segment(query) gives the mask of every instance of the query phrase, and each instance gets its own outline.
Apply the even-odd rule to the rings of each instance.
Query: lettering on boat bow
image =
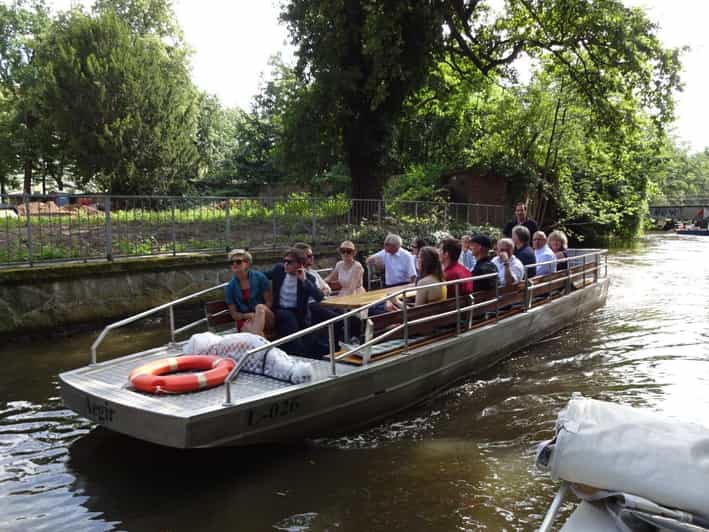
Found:
[[[115,411],[106,401],[100,402],[95,402],[89,397],[87,397],[87,410],[90,418],[100,424],[112,423]]]
[[[252,409],[248,413],[248,426],[255,426],[278,418],[288,416],[300,408],[300,398],[290,398]]]

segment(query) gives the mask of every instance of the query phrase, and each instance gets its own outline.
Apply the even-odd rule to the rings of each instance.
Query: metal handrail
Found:
[[[97,349],[107,334],[112,330],[119,328],[166,309],[170,309],[171,333],[171,340],[174,344],[174,338],[177,333],[187,329],[201,322],[205,319],[199,320],[177,330],[174,329],[174,320],[173,307],[177,305],[218,289],[223,288],[228,285],[228,281],[219,285],[206,289],[200,291],[142,312],[106,326],[91,346],[91,365],[95,365],[97,357],[96,355]]]
[[[420,289],[446,286],[490,278],[497,278],[497,272],[483,275],[418,286],[408,286],[397,290],[367,304],[324,321],[276,340],[247,352],[232,370],[225,380],[226,398],[224,405],[231,405],[231,394],[230,385],[236,378],[249,358],[254,355],[311,334],[316,331],[327,327],[330,335],[330,325],[332,325],[332,334],[334,334],[334,324],[347,319],[384,302],[391,299]],[[405,305],[402,309],[404,323],[377,337],[380,341],[384,335],[388,336],[404,328],[406,333],[409,323]],[[355,352],[375,343],[370,341],[350,351]],[[336,367],[333,362],[331,376],[336,376]],[[334,351],[330,351],[331,362],[336,359]],[[405,333],[405,347],[408,348],[408,338]],[[329,337],[329,344],[334,345],[333,339]],[[437,318],[441,315],[435,315],[430,318]],[[344,354],[338,359],[348,355]],[[489,304],[491,300],[484,303]]]
[[[592,268],[587,269],[586,257],[594,257],[598,259],[601,255],[606,257],[606,262],[605,277],[607,277],[607,250],[604,249],[576,256],[566,257],[561,259],[546,261],[529,265],[525,265],[525,276],[529,282],[527,275],[527,270],[539,266],[566,262],[567,266],[565,279],[569,284],[571,279],[581,276],[583,276],[585,281],[586,272],[596,272],[594,278],[594,282],[598,282],[598,277],[597,273],[601,268],[598,260],[596,260],[596,265]],[[562,280],[560,279],[555,279],[550,281],[546,281],[541,283],[527,283],[527,289],[529,293],[528,303],[532,301],[534,290],[544,287]],[[571,273],[571,265],[567,262],[579,259],[583,259],[582,268],[582,272]],[[541,275],[540,277],[545,277],[559,272],[559,270],[556,272]],[[570,288],[567,284],[567,292]]]
[[[231,389],[230,385],[238,376],[246,362],[251,356],[311,334],[326,327],[328,328],[328,342],[330,347],[331,377],[336,377],[336,366],[335,361],[346,357],[353,353],[375,344],[403,329],[404,333],[404,349],[408,350],[408,328],[411,324],[423,323],[455,314],[468,311],[478,307],[474,305],[409,321],[406,304],[402,308],[403,323],[383,333],[377,337],[335,357],[334,348],[334,325],[373,307],[393,298],[424,288],[429,288],[461,284],[459,283],[498,277],[497,272],[484,275],[418,286],[404,287],[365,305],[348,311],[342,314],[249,351],[242,358],[232,370],[224,382],[226,391],[225,406],[231,405]],[[559,259],[559,262],[571,260],[578,260],[587,256],[599,256],[608,250],[598,250],[587,254]],[[500,299],[506,295],[499,292],[499,288],[496,282],[496,295],[494,301],[496,305],[496,320],[499,319],[499,307]],[[490,304],[494,300],[489,300],[476,305],[481,306]]]
[[[551,530],[554,520],[560,509],[569,490],[569,485],[567,482],[563,481],[559,490],[555,496],[537,532],[548,532]]]

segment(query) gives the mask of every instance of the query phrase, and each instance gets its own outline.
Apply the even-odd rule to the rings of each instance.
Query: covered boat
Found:
[[[66,406],[103,427],[155,443],[182,448],[256,444],[339,434],[367,425],[422,401],[468,375],[480,371],[510,356],[516,351],[577,322],[605,303],[608,287],[606,250],[571,250],[566,270],[526,280],[512,286],[462,297],[458,286],[467,279],[442,283],[454,297],[442,302],[386,313],[367,320],[367,334],[362,345],[336,350],[336,332],[342,320],[357,319],[372,307],[392,297],[407,297],[416,287],[406,287],[295,334],[255,347],[242,357],[221,386],[186,394],[158,395],[141,392],[129,386],[128,377],[135,368],[168,357],[179,356],[185,343],[176,341],[176,336],[207,322],[206,318],[175,329],[173,306],[199,298],[223,285],[185,297],[107,326],[92,346],[91,365],[60,374],[62,396]],[[312,379],[299,385],[244,371],[249,358],[307,335],[320,332],[328,334],[330,355],[320,358],[292,357],[297,361],[312,364]],[[156,313],[169,311],[172,343],[109,361],[97,362],[97,349],[108,332]]]
[[[709,427],[626,406],[590,399],[575,395],[558,417],[554,438],[540,445],[536,464],[557,480],[562,480],[562,486],[545,517],[539,532],[551,531],[554,519],[568,491],[573,491],[582,502],[560,530],[567,532],[597,531],[602,532],[647,532],[664,530],[690,532],[709,531]]]

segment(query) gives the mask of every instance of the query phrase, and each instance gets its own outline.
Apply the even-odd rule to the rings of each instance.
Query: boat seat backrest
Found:
[[[407,317],[409,321],[428,316],[456,310],[456,300],[453,298],[418,306],[407,308]],[[432,320],[427,322],[409,326],[409,336],[430,334],[435,331],[456,326],[456,315],[451,315]],[[373,323],[375,336],[393,327],[403,323],[403,313],[400,309],[370,317]],[[460,297],[460,306],[465,307],[471,304],[470,295]],[[461,317],[462,323],[467,323],[469,316],[469,312],[464,312]],[[403,336],[403,331],[392,336],[394,338]]]

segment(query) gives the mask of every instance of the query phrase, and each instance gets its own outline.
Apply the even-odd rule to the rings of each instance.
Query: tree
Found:
[[[4,135],[7,143],[0,151],[0,180],[4,189],[9,175],[20,169],[24,174],[24,191],[30,194],[32,186],[33,171],[47,138],[47,132],[43,127],[34,102],[39,78],[35,53],[35,46],[49,24],[49,13],[44,3],[40,0],[32,1],[20,0],[12,5],[0,4],[0,135]]]
[[[286,138],[292,147],[290,161],[298,152],[311,159],[312,173],[317,174],[336,162],[341,154],[349,168],[352,180],[352,195],[356,197],[378,197],[386,179],[383,165],[391,137],[394,122],[399,115],[406,98],[423,83],[432,60],[432,53],[441,38],[441,20],[433,2],[418,0],[409,2],[362,0],[293,0],[288,3],[282,16],[289,26],[294,44],[298,46],[298,74],[308,87],[301,95],[287,126]]]
[[[656,28],[639,9],[628,9],[618,0],[510,0],[497,12],[484,0],[455,0],[399,2],[376,2],[372,0],[290,0],[281,17],[288,23],[294,44],[298,47],[299,73],[306,86],[296,106],[296,119],[288,124],[286,135],[295,154],[308,143],[322,147],[310,161],[315,171],[341,156],[351,169],[353,195],[368,197],[379,196],[386,177],[385,154],[389,151],[393,125],[401,116],[405,100],[423,86],[434,60],[445,61],[460,78],[480,75],[515,81],[514,62],[523,54],[555,67],[558,79],[564,77],[566,89],[583,97],[596,117],[610,127],[633,122],[637,101],[660,126],[673,116],[672,92],[679,86],[679,51],[663,49],[656,34]]]
[[[76,167],[78,184],[118,194],[176,193],[185,190],[189,178],[197,174],[198,154],[194,139],[197,118],[196,93],[190,79],[184,51],[165,44],[160,37],[138,33],[115,11],[108,7],[92,17],[76,10],[57,18],[38,52],[43,66],[43,88],[39,99],[43,116],[52,127]]]

